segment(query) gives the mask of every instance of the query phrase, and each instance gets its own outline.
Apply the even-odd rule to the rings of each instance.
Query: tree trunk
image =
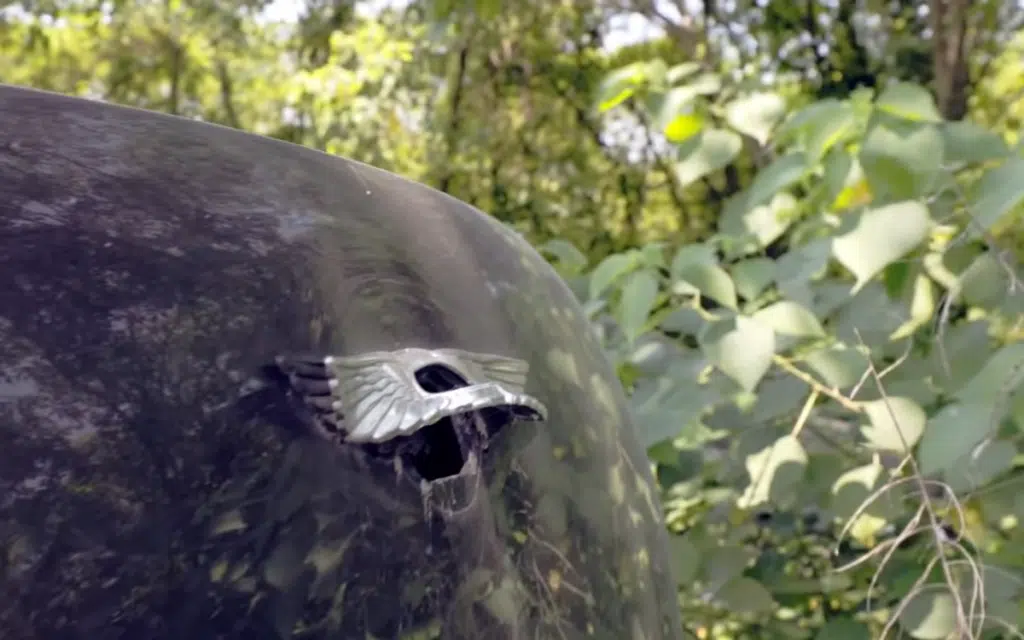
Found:
[[[967,43],[967,13],[969,6],[969,0],[930,0],[931,23],[933,31],[933,65],[935,89],[939,111],[947,120],[961,120],[967,113],[970,79],[967,57],[969,47]]]

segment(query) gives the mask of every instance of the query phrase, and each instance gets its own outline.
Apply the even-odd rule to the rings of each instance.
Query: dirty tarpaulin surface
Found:
[[[0,625],[7,639],[197,638],[676,638],[681,628],[657,497],[616,380],[569,291],[519,236],[455,199],[364,165],[219,127],[33,91],[0,90],[0,390]],[[524,388],[503,387],[473,414],[447,415],[431,426],[380,442],[346,442],[346,408],[334,409],[329,375],[306,389],[282,363],[294,356],[317,362],[410,348],[490,355],[526,364]],[[424,367],[419,385],[438,394],[469,383],[455,369]],[[543,418],[509,408],[526,397],[545,410]]]

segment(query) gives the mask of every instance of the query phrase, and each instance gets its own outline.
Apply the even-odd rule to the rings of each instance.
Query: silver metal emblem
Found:
[[[395,351],[381,351],[346,357],[329,356],[325,358],[289,362],[279,359],[279,363],[289,374],[295,387],[306,395],[307,402],[315,409],[334,414],[325,417],[332,430],[341,429],[345,441],[357,443],[381,443],[399,436],[407,436],[446,417],[491,408],[507,409],[514,418],[529,420],[544,420],[548,412],[540,401],[524,393],[529,364],[518,359],[451,349],[433,349],[408,348]],[[461,379],[455,388],[434,392],[424,389],[417,378],[417,373],[433,366],[443,367]]]

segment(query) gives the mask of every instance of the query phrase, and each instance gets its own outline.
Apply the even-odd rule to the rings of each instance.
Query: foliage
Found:
[[[1024,305],[1019,262],[1024,248],[1024,166],[1019,129],[1024,113],[1023,12],[1016,0],[774,3],[746,0],[728,3],[625,0],[499,3],[492,0],[370,3],[154,0],[28,0],[0,9],[0,81],[87,96],[224,124],[361,160],[443,189],[522,231],[546,252],[583,301],[627,389],[662,490],[687,624],[700,638],[868,638],[883,634],[940,639],[953,627],[984,628],[991,638],[1021,625],[1024,536],[1020,436],[1024,426]],[[612,48],[608,43],[615,23],[630,14],[658,27],[654,37]],[[946,11],[945,34],[967,33],[957,47],[936,34],[936,10]],[[267,11],[285,4],[296,10],[291,18]]]
[[[1024,623],[1020,481],[1024,479],[1019,443],[1024,432],[1024,273],[1014,256],[1000,248],[990,231],[1018,213],[1024,196],[1024,158],[999,138],[971,122],[944,122],[926,88],[894,82],[875,94],[861,90],[846,100],[823,99],[785,115],[782,95],[739,91],[723,104],[701,98],[714,81],[647,65],[612,74],[597,101],[608,112],[640,92],[665,94],[672,113],[651,112],[679,151],[676,168],[683,182],[715,173],[745,150],[766,158],[750,185],[730,198],[714,236],[673,250],[654,244],[609,256],[587,270],[561,245],[551,254],[583,299],[626,386],[663,490],[688,623],[702,637],[879,637],[901,633],[914,638],[999,637]],[[686,120],[687,137],[675,136]],[[669,75],[683,80],[660,84]]]

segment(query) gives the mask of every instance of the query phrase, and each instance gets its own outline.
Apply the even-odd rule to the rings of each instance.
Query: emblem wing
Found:
[[[339,357],[329,357],[326,363],[334,374],[332,383],[339,398],[348,432],[347,440],[358,442],[382,442],[400,435],[407,435],[439,418],[434,409],[424,402],[424,397],[417,387],[415,379],[399,359],[387,352],[349,358]]]
[[[481,372],[486,380],[497,382],[513,393],[522,393],[525,388],[530,365],[523,360],[502,356],[472,352],[445,349],[441,350],[446,356],[469,363],[477,367]]]
[[[444,350],[447,356],[461,360],[477,368],[484,379],[497,383],[505,393],[505,399],[499,405],[516,419],[534,421],[547,419],[547,408],[535,398],[525,393],[526,382],[529,371],[529,363],[521,359],[489,354],[452,350]]]
[[[378,443],[410,434],[445,417],[490,408],[502,408],[521,419],[542,420],[547,416],[546,408],[536,399],[524,393],[528,364],[512,358],[449,349],[433,351],[417,349],[405,349],[392,352],[376,352],[344,357],[329,356],[320,361],[326,383],[317,382],[318,406],[327,401],[346,433],[345,440],[358,443]],[[420,367],[432,363],[448,363],[468,374],[467,368],[476,369],[476,374],[468,376],[470,385],[436,393],[426,392],[417,381],[415,373]],[[329,400],[323,396],[325,386],[329,388]]]

